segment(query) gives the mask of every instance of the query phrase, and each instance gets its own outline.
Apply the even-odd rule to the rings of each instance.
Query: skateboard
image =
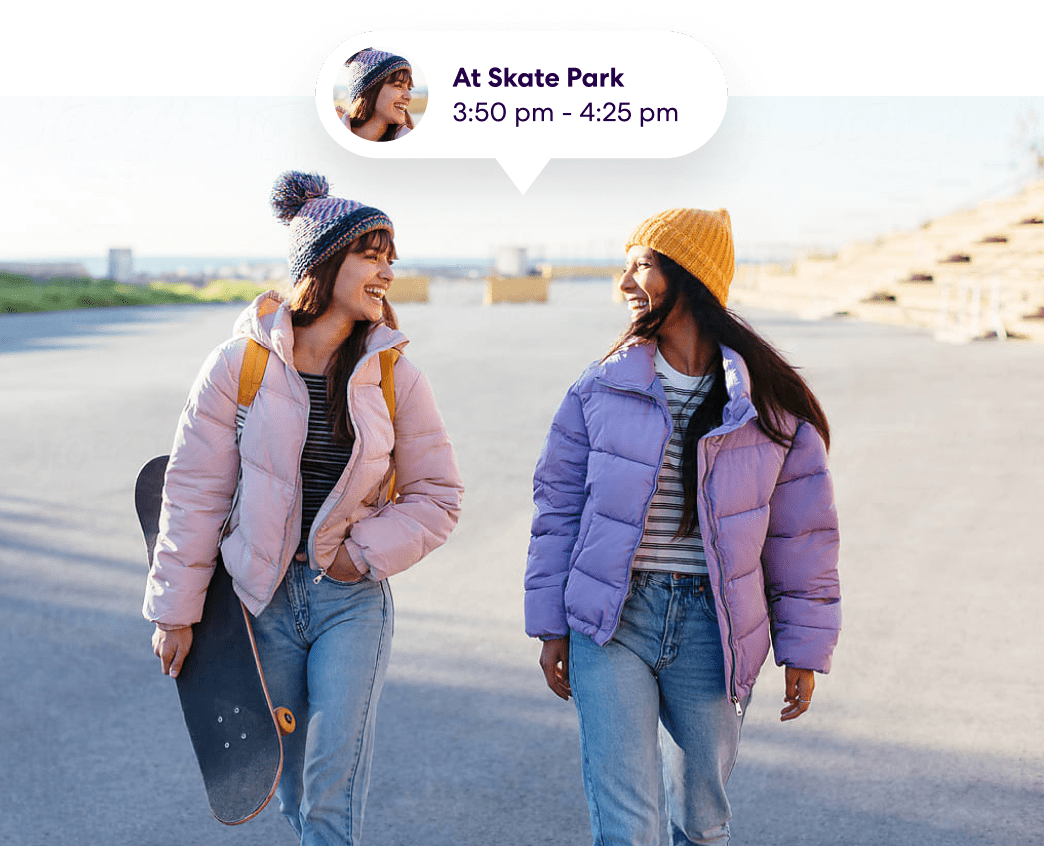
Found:
[[[207,592],[201,621],[193,626],[193,643],[176,681],[184,718],[200,768],[212,814],[225,825],[238,825],[256,816],[271,799],[280,778],[283,760],[282,735],[294,731],[294,717],[288,709],[272,707],[247,611],[233,591],[232,580],[219,557]],[[167,456],[161,456],[148,461],[138,474],[135,489],[135,505],[145,539],[150,567],[156,541]]]

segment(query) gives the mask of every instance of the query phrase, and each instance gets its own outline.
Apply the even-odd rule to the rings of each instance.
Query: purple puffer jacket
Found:
[[[794,419],[796,433],[790,450],[773,443],[757,426],[747,367],[736,351],[721,346],[728,398],[722,424],[701,439],[698,454],[698,513],[721,635],[730,697],[736,704],[748,695],[772,643],[777,663],[827,673],[840,628],[840,599],[837,566],[839,542],[837,519],[824,442],[812,424]],[[568,392],[556,414],[534,474],[535,512],[525,580],[526,633],[544,638],[565,636],[571,627],[604,645],[615,632],[628,588],[632,561],[672,427],[664,392],[654,369],[654,345],[633,345],[588,368]]]

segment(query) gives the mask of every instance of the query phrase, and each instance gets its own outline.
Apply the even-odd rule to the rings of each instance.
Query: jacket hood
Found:
[[[293,368],[293,356],[294,336],[289,307],[284,297],[278,291],[270,290],[257,297],[237,318],[233,327],[233,336],[251,338],[274,353],[289,366]],[[408,343],[408,338],[400,331],[382,323],[373,326],[367,339],[366,354],[394,347],[401,349]]]
[[[654,360],[656,346],[651,343],[635,343],[621,349],[604,361],[594,365],[594,375],[621,388],[660,393],[662,389],[656,376]],[[751,399],[751,380],[748,368],[740,354],[725,345],[719,345],[722,355],[726,389],[729,399],[724,409],[722,431],[738,428],[758,416]]]

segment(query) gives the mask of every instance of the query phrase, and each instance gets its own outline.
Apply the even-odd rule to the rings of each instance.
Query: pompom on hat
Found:
[[[290,245],[289,264],[292,281],[296,284],[313,267],[362,235],[374,230],[385,229],[394,234],[392,222],[384,212],[358,202],[329,196],[329,185],[322,175],[288,171],[277,179],[271,194],[271,204],[276,216],[290,227]]]
[[[393,72],[404,69],[412,71],[411,65],[405,58],[391,53],[370,48],[366,48],[350,56],[345,63],[348,72],[346,82],[349,103],[353,101],[373,85]]]
[[[728,293],[735,271],[734,249],[730,216],[724,208],[714,211],[678,208],[668,210],[649,218],[637,226],[627,240],[625,250],[637,245],[650,248],[670,258],[698,278],[723,306],[727,305]]]

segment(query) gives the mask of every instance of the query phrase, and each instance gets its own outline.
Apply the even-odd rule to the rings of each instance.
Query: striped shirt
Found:
[[[665,451],[655,490],[646,517],[643,534],[633,561],[633,569],[706,574],[707,569],[702,538],[698,529],[691,535],[674,537],[681,523],[684,501],[682,474],[682,446],[685,429],[693,412],[708,394],[713,384],[714,375],[688,376],[672,368],[657,349],[655,356],[655,369],[665,392],[673,423],[673,429]]]
[[[334,441],[332,429],[328,417],[327,381],[325,376],[300,373],[308,388],[310,403],[307,435],[301,458],[301,470],[303,490],[302,531],[301,539],[302,547],[306,545],[313,521],[327,497],[342,475],[351,454],[352,444],[343,445]]]

